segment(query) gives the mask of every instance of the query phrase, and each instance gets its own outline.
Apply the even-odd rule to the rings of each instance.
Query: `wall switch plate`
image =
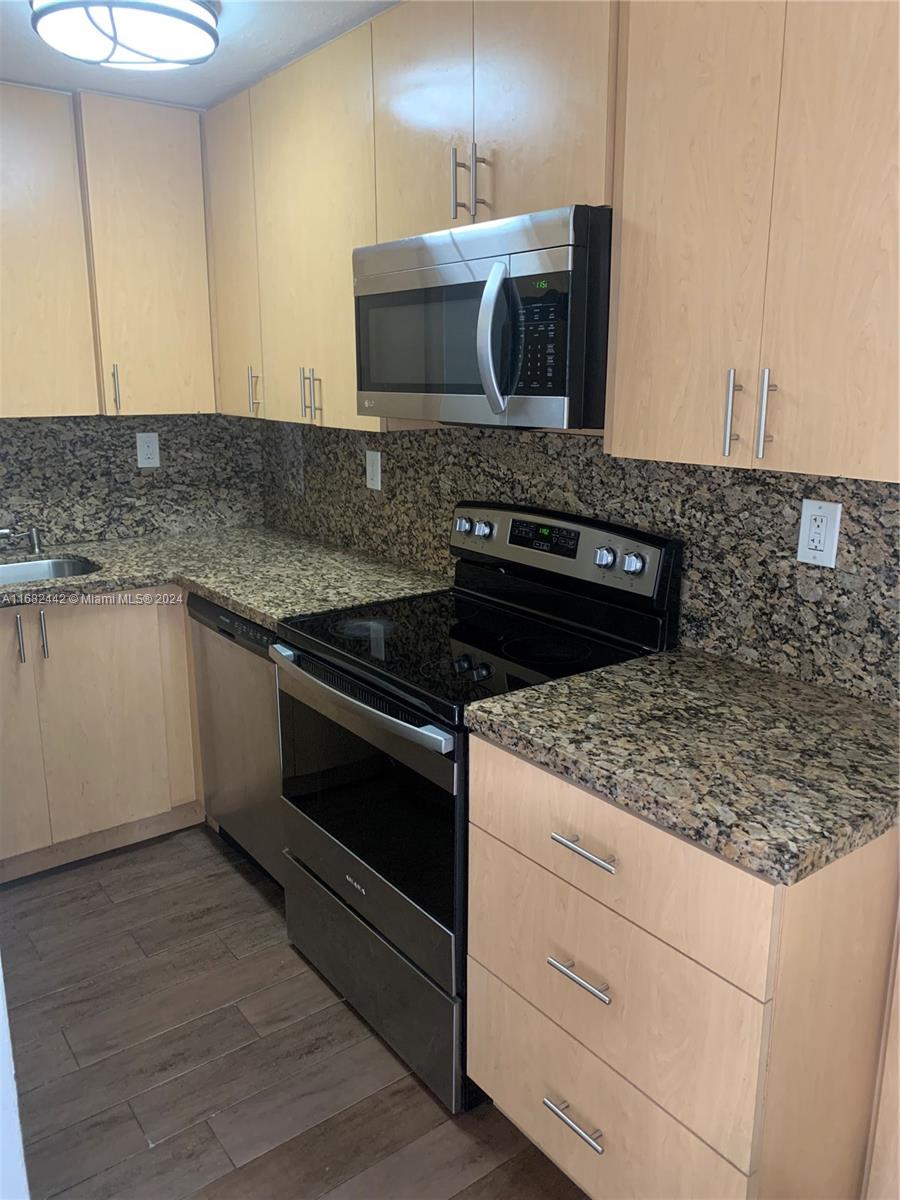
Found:
[[[366,481],[368,489],[381,490],[381,451],[366,450]]]
[[[836,564],[836,558],[842,506],[838,503],[804,499],[802,505],[800,528],[797,555],[797,561],[834,568]]]
[[[138,468],[158,468],[160,464],[159,451],[159,441],[158,434],[154,432],[146,432],[136,434]]]

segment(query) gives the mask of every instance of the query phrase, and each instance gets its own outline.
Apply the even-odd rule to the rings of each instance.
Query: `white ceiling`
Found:
[[[205,108],[252,83],[268,73],[364,21],[397,0],[221,0],[219,24],[220,45],[210,62],[171,72],[155,73],[117,70],[81,64],[47,47],[31,29],[29,0],[0,0],[0,79],[66,90],[91,90]]]

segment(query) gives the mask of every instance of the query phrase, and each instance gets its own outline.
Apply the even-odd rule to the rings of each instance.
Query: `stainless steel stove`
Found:
[[[464,1044],[467,802],[465,706],[476,701],[669,648],[676,643],[681,548],[673,539],[562,513],[467,501],[455,507],[449,545],[457,560],[452,588],[283,621],[269,653],[278,666],[284,809],[288,855],[286,889],[289,936],[296,945],[453,1112],[468,1106],[476,1094],[465,1077]]]

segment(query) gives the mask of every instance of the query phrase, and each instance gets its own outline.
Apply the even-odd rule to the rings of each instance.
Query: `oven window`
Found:
[[[454,802],[451,794],[348,730],[282,691],[279,696],[282,740],[283,797],[427,913],[450,929],[453,925]],[[303,846],[288,846],[292,853],[303,863]]]

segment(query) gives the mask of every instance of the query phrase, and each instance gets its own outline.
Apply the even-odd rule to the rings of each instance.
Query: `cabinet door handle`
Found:
[[[567,1115],[565,1110],[569,1107],[568,1102],[562,1100],[557,1104],[544,1096],[542,1103],[547,1108],[573,1132],[599,1155],[604,1154],[604,1147],[596,1140],[603,1135],[600,1130],[595,1130],[593,1134],[589,1134]]]
[[[23,626],[21,614],[16,613],[15,617],[17,641],[18,645],[18,656],[21,664],[26,664],[26,655]]]
[[[733,421],[734,397],[735,392],[743,391],[743,385],[735,383],[736,372],[734,368],[729,368],[727,373],[725,410],[722,454],[726,457],[730,456],[732,442],[739,440],[739,435],[732,433]]]
[[[479,157],[477,151],[477,143],[473,141],[470,148],[470,197],[469,210],[474,220],[478,205],[487,205],[487,200],[478,197],[477,168],[479,164],[487,165],[487,158]]]
[[[305,367],[299,367],[299,374],[300,404],[301,418],[306,419],[308,415],[308,407],[306,387],[307,381],[307,373]]]
[[[316,382],[322,383],[321,377],[317,377],[313,366],[309,373],[310,418],[314,423],[322,411],[322,404],[317,404],[316,397]]]
[[[459,161],[457,148],[452,146],[450,152],[450,218],[451,222],[456,220],[459,214],[459,210],[468,211],[466,204],[458,199],[458,173],[460,169],[468,170],[470,168],[466,164]]]
[[[120,412],[122,407],[118,364],[113,362],[112,369],[114,403],[116,411]]]
[[[254,383],[258,379],[258,375],[254,375],[252,366],[248,366],[247,373],[247,380],[248,402],[249,415],[254,415],[256,405]]]
[[[616,858],[612,856],[606,859],[601,858],[592,854],[577,844],[579,840],[578,835],[572,835],[569,839],[555,832],[551,832],[551,840],[563,846],[612,875],[617,874],[616,863]]]
[[[50,655],[46,623],[46,616],[45,612],[42,608],[39,612],[39,618],[40,632],[42,647],[43,659],[49,659]]]
[[[608,1007],[611,1003],[611,998],[609,994],[609,984],[605,983],[597,987],[589,983],[572,970],[575,961],[561,962],[552,956],[548,956],[547,963],[566,978],[575,983],[588,992]]]
[[[760,380],[759,403],[756,436],[755,457],[760,460],[764,458],[765,446],[766,442],[770,441],[771,437],[766,435],[767,410],[769,394],[778,390],[777,385],[770,383],[770,368],[762,368]]]

